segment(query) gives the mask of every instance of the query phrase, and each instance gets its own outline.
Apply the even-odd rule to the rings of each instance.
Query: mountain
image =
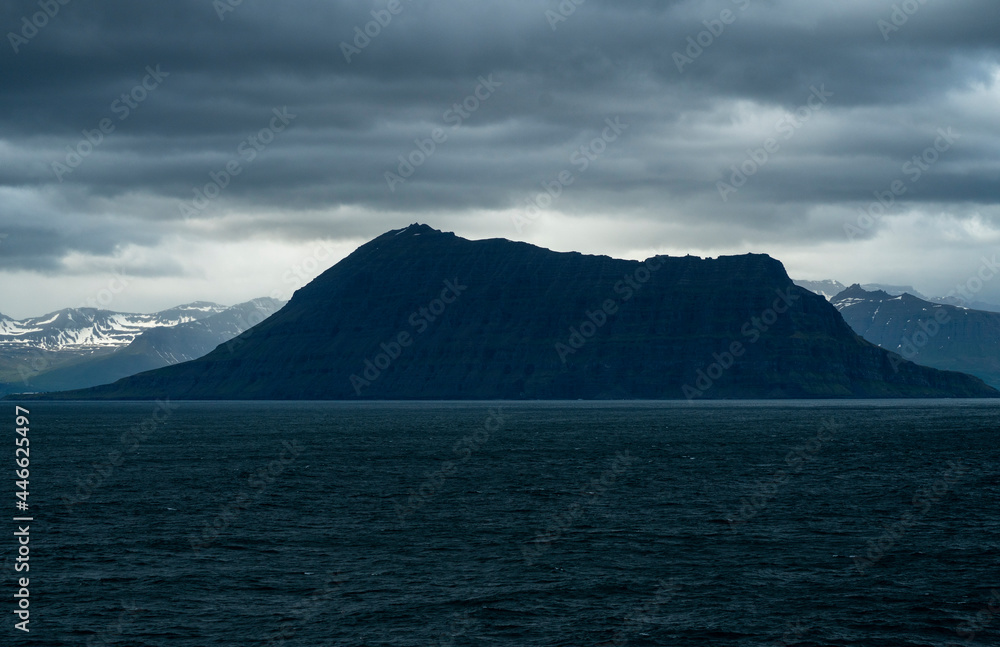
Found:
[[[179,363],[203,356],[220,344],[229,341],[279,310],[285,302],[272,298],[259,298],[229,308],[213,316],[173,327],[152,329],[139,336],[122,352],[158,358],[163,361],[163,365]]]
[[[950,305],[977,310],[993,312],[1000,312],[1000,305],[982,301],[969,300],[959,296],[952,295],[941,297],[928,297],[923,295],[911,286],[906,286],[872,283],[859,285],[863,289],[870,292],[883,291],[892,296],[898,296],[905,293],[933,303]],[[813,281],[793,279],[794,283],[830,300],[847,289],[847,286],[835,280],[827,280]]]
[[[873,283],[861,284],[862,288],[869,291],[883,291],[887,293],[891,296],[898,296],[904,294],[909,294],[917,297],[921,299],[928,300],[928,298],[916,290],[913,286],[905,285],[897,285]]]
[[[892,295],[884,291],[870,291],[854,284],[835,297],[832,302],[852,329],[869,341],[922,365],[942,369],[959,371],[977,376],[992,386],[1000,388],[1000,313],[980,311],[930,302],[910,294]]]
[[[214,303],[196,302],[152,314],[119,313],[90,309],[66,309],[43,317],[10,323],[5,327],[6,336],[0,336],[0,354],[7,362],[7,384],[0,383],[0,393],[76,389],[109,383],[132,374],[197,358],[263,320],[284,304],[274,299],[262,298],[228,308]]]
[[[812,281],[796,279],[792,281],[797,285],[826,298],[828,300],[843,291],[846,287],[838,281],[832,280],[828,280]]]
[[[132,376],[110,385],[40,397],[103,399],[353,399],[635,398],[932,397],[999,397],[999,393],[973,377],[914,365],[858,337],[825,299],[793,285],[780,262],[761,254],[712,258],[658,256],[643,262],[552,251],[502,239],[471,241],[419,224],[374,239],[300,289],[280,312],[200,359]]]
[[[154,327],[173,326],[211,316],[224,310],[226,306],[205,302],[194,302],[151,314],[120,313],[92,308],[69,308],[22,320],[0,317],[0,384],[21,382],[28,377],[83,360],[108,355],[128,345],[141,333]]]
[[[933,302],[975,310],[986,311],[996,313],[1000,313],[1000,305],[977,300],[971,300],[958,296],[948,296],[929,299]]]
[[[26,348],[49,350],[118,348],[126,346],[144,331],[156,327],[169,327],[211,316],[225,310],[225,306],[206,302],[194,302],[151,314],[120,313],[92,308],[68,308],[37,317],[19,320],[4,317],[0,318],[0,353],[11,349]]]
[[[848,288],[837,280],[822,280],[818,281],[798,280],[792,280],[796,285],[803,287],[830,300]],[[927,299],[911,286],[903,286],[873,283],[860,285],[866,290],[873,291],[883,290],[892,296],[908,293],[923,299]]]

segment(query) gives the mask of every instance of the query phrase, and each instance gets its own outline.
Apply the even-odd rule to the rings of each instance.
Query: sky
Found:
[[[995,0],[600,0],[150,1],[13,0],[0,7],[0,313],[19,318],[84,305],[144,313],[199,299],[230,305],[259,296],[285,297],[372,237],[418,222],[471,239],[502,237],[555,249],[639,259],[657,254],[710,256],[764,252],[782,261],[792,278],[912,285],[925,295],[944,296],[961,286],[980,300],[1000,302],[1000,272],[984,281],[1000,247],[1000,16]]]

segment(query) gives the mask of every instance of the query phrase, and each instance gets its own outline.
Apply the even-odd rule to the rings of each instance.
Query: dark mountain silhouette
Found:
[[[959,371],[975,375],[994,387],[1000,387],[1000,313],[987,312],[929,302],[907,293],[893,297],[885,291],[868,291],[857,285],[853,285],[834,297],[831,302],[855,331],[869,341],[922,365],[942,369]]]
[[[471,241],[420,224],[372,239],[296,293],[280,312],[200,359],[136,375],[106,386],[47,397],[119,399],[351,399],[634,398],[995,397],[999,394],[974,377],[931,369],[904,361],[856,335],[827,300],[793,284],[779,261],[753,254],[714,259],[655,257],[643,262],[552,251],[502,239]]]

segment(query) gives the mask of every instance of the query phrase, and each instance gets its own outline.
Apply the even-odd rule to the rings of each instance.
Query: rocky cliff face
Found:
[[[968,373],[979,377],[994,387],[1000,387],[1000,313],[986,312],[929,302],[907,293],[893,297],[883,291],[868,291],[855,284],[834,297],[832,302],[850,326],[867,340],[922,365]]]
[[[470,241],[419,224],[383,235],[366,244],[299,291],[279,313],[201,359],[134,376],[108,386],[59,396],[81,398],[265,399],[720,398],[839,397],[990,397],[999,395],[974,377],[925,368],[900,360],[858,337],[825,299],[793,285],[779,262],[760,254],[713,259],[658,257],[642,262],[551,251],[501,239]]]

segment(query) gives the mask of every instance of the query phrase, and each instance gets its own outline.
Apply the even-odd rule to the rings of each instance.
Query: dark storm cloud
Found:
[[[260,1],[76,2],[63,5],[33,37],[23,40],[23,17],[39,13],[38,2],[7,2],[0,10],[5,39],[0,55],[0,191],[0,230],[24,241],[22,253],[0,256],[4,268],[55,269],[68,253],[105,254],[128,244],[153,245],[162,237],[187,231],[182,206],[198,199],[197,191],[233,162],[240,170],[195,217],[210,220],[235,211],[247,214],[244,221],[215,230],[235,237],[263,234],[287,240],[372,235],[399,223],[378,216],[362,222],[339,217],[316,219],[309,212],[350,206],[371,213],[403,211],[436,224],[441,214],[518,207],[566,168],[575,170],[578,179],[553,206],[561,211],[596,210],[654,223],[670,204],[672,221],[801,236],[805,242],[840,234],[840,223],[798,223],[812,206],[834,204],[854,209],[900,175],[902,165],[933,142],[937,128],[956,127],[963,135],[906,198],[918,204],[997,204],[996,117],[973,121],[949,98],[995,83],[1000,19],[990,1],[922,2],[892,31],[893,2],[730,0],[698,2],[400,0],[399,11],[367,45],[361,40],[347,63],[343,47],[387,2]],[[716,185],[771,135],[780,116],[803,106],[816,86],[833,94],[747,185],[723,203]],[[618,116],[629,128],[584,173],[573,168],[571,155],[603,132],[606,119]],[[438,127],[450,135],[411,177],[390,189],[385,177]],[[249,160],[247,140],[271,124],[275,108],[295,117]],[[480,90],[482,78],[497,85],[453,131],[453,107]],[[104,123],[115,127],[67,172],[52,164],[61,163]],[[740,104],[751,113],[767,111],[756,126],[733,123]],[[690,47],[706,31],[723,25],[707,46]]]

